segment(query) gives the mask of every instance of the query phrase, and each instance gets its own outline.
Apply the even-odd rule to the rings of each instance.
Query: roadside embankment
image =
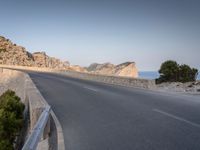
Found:
[[[25,105],[26,106],[25,111],[25,117],[30,121],[25,121],[28,125],[28,134],[24,135],[26,137],[25,141],[32,132],[40,116],[44,110],[48,105],[48,104],[34,84],[30,78],[29,75],[20,71],[12,70],[8,69],[0,68],[0,95],[8,89],[15,91],[17,95],[21,98],[21,100]],[[38,150],[51,149],[59,150],[63,150],[65,149],[63,136],[62,133],[62,129],[59,122],[56,117],[52,110],[51,110],[49,119],[44,130],[42,138],[38,145]],[[52,144],[51,140],[55,142]],[[29,124],[27,123],[30,122]]]
[[[178,82],[173,82],[169,83],[171,82],[162,83],[157,85],[157,90],[161,91],[174,92],[189,94],[191,94],[200,95],[200,81],[197,81],[193,82],[188,82],[184,83]]]

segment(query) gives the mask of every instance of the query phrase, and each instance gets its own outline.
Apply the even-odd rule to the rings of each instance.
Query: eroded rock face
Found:
[[[49,57],[45,52],[36,52],[32,54],[35,64],[38,67],[45,67],[49,68],[62,69],[67,69],[69,67],[69,63],[67,62],[62,62],[62,61],[58,59],[53,57]]]
[[[47,61],[48,58],[45,52],[36,52],[32,54],[33,56],[34,61],[36,66],[41,67],[47,67],[48,66]]]
[[[138,77],[138,68],[137,70],[135,62],[128,62],[120,64],[115,67],[115,75],[121,76],[132,77],[136,77],[134,78]]]
[[[95,63],[91,64],[87,69],[89,72],[97,74],[108,75],[120,76],[129,77],[134,77],[134,78],[138,77],[138,71],[136,67],[135,62],[125,62],[127,63],[123,63],[118,65],[114,65],[110,63],[99,64]]]
[[[34,67],[45,67],[55,69],[67,69],[69,66],[69,62],[62,62],[62,61],[58,59],[53,57],[49,57],[45,52],[36,52],[32,54],[27,51],[26,50],[25,48],[12,43],[11,41],[1,36],[0,37],[0,64],[9,65],[27,66]]]
[[[32,53],[27,52],[24,47],[18,46],[15,44],[14,44],[9,40],[3,37],[0,37],[0,64],[13,65],[29,66],[33,66],[34,64],[33,58],[31,54]]]

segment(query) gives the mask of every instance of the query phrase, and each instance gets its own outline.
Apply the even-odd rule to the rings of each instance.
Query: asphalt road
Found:
[[[156,92],[145,90],[123,87],[88,81],[44,73],[29,73],[34,82],[50,105],[57,116],[63,128],[66,148],[66,150],[200,150],[200,96],[188,96],[173,94]]]

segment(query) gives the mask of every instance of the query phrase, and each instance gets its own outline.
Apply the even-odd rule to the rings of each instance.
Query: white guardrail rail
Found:
[[[51,109],[51,107],[50,106],[46,106],[42,113],[41,114],[35,126],[34,127],[34,128],[31,133],[24,145],[22,149],[23,150],[36,150],[37,147],[39,142],[41,139],[41,137],[46,126],[47,122],[48,121]]]

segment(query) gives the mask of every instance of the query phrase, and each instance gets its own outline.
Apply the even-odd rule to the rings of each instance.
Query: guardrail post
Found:
[[[49,137],[50,131],[50,118],[49,118],[46,125],[44,129],[43,136],[42,138],[45,139]]]
[[[31,134],[24,145],[22,149],[23,150],[36,150],[37,147],[40,140],[41,140],[41,136],[43,135],[44,129],[48,121],[50,113],[51,108],[49,107],[51,106],[46,106],[43,111],[34,127],[31,133]]]

